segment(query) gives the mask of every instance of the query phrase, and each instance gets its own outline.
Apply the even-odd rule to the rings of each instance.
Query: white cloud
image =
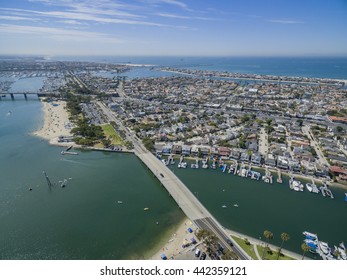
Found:
[[[163,13],[157,13],[156,15],[163,17],[169,18],[184,19],[188,19],[192,20],[190,19],[203,20],[216,20],[212,18],[202,17],[190,16],[174,15],[176,14]]]
[[[115,43],[123,43],[123,40],[118,39],[114,38],[107,34],[94,32],[74,30],[69,29],[55,28],[49,27],[27,26],[22,25],[0,24],[0,33],[20,34],[24,34],[37,36],[55,39],[71,41],[71,40],[78,41],[101,41],[106,42],[104,41]]]
[[[168,26],[160,23],[159,23],[129,19],[123,19],[111,17],[100,17],[87,13],[74,12],[64,11],[42,11],[30,10],[20,9],[0,8],[0,10],[4,10],[8,12],[11,11],[18,12],[27,13],[27,15],[38,15],[46,17],[50,17],[62,19],[75,20],[93,21],[101,23],[125,24],[134,25],[139,25],[152,26],[163,27]]]
[[[12,20],[16,21],[18,20],[22,20],[37,21],[37,19],[36,18],[32,18],[19,16],[4,16],[0,15],[0,20]]]
[[[301,24],[305,23],[305,22],[293,20],[289,20],[277,19],[271,19],[273,20],[268,20],[268,22],[283,24]]]

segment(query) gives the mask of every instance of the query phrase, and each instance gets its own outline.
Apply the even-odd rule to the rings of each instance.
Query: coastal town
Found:
[[[224,173],[263,181],[270,184],[275,180],[282,184],[282,176],[289,175],[289,188],[299,192],[305,190],[335,199],[330,186],[333,184],[347,188],[347,89],[344,81],[328,79],[273,76],[171,68],[83,62],[38,61],[4,62],[0,69],[0,99],[15,99],[23,93],[26,97],[33,92],[14,92],[10,87],[17,79],[36,78],[45,78],[38,95],[43,100],[46,117],[49,121],[37,135],[49,139],[54,144],[115,152],[131,152],[143,147],[154,155],[163,166],[176,165],[180,168],[220,169]],[[127,78],[127,73],[135,68],[145,68],[156,73],[170,73],[173,75],[148,78]],[[209,258],[222,258],[217,252],[222,251],[216,243],[216,253],[210,253]],[[340,254],[335,258],[342,258],[346,255]],[[229,258],[240,258],[236,254]],[[329,257],[333,258],[329,250]]]

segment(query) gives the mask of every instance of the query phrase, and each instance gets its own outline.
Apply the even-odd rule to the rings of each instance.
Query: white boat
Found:
[[[187,163],[186,162],[182,162],[181,165],[182,168],[186,168],[187,167]]]
[[[339,254],[338,258],[342,260],[347,260],[347,257],[346,250],[345,246],[343,242],[341,242],[337,248],[337,249],[339,253]]]
[[[118,204],[122,204],[124,202],[122,201],[117,201]]]
[[[239,207],[239,205],[237,204],[232,205],[235,207]]]
[[[61,183],[61,187],[64,188],[66,186],[67,182],[67,181],[65,178],[64,181]]]
[[[305,231],[304,230],[303,235],[305,235],[306,238],[312,240],[318,240],[318,236],[315,234],[311,233],[307,231]]]
[[[293,179],[292,184],[292,189],[295,191],[303,191],[304,187],[302,183],[300,181],[296,180]]]
[[[202,167],[203,169],[207,169],[208,168],[208,164],[204,163],[203,163]]]
[[[222,205],[222,208],[227,208],[227,206],[226,205]]]
[[[324,255],[329,255],[331,252],[331,250],[328,244],[328,243],[321,241],[319,241],[318,244],[319,248]]]
[[[313,190],[313,187],[311,183],[306,183],[306,189],[310,192],[314,191]]]

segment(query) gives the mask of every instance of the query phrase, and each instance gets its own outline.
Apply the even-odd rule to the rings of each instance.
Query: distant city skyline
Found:
[[[290,1],[276,0],[212,1],[208,0],[98,0],[13,0],[0,3],[0,55],[85,55],[140,56],[347,56],[347,1],[343,0],[294,0]]]

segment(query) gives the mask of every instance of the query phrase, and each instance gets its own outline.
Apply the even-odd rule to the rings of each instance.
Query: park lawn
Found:
[[[267,253],[265,254],[264,259],[271,260],[277,260],[277,251],[273,251],[273,253],[271,255]],[[281,254],[279,260],[294,260],[294,258]],[[257,249],[259,253],[260,256],[262,256],[264,248],[263,246],[257,245]]]
[[[232,236],[232,237],[245,252],[254,260],[258,260],[258,259],[255,252],[252,244],[248,245],[246,244],[244,239],[239,238],[235,236]]]
[[[112,144],[117,146],[124,145],[124,141],[122,139],[114,129],[111,124],[104,124],[106,125],[101,125],[101,126],[106,137],[106,138],[110,140]]]

